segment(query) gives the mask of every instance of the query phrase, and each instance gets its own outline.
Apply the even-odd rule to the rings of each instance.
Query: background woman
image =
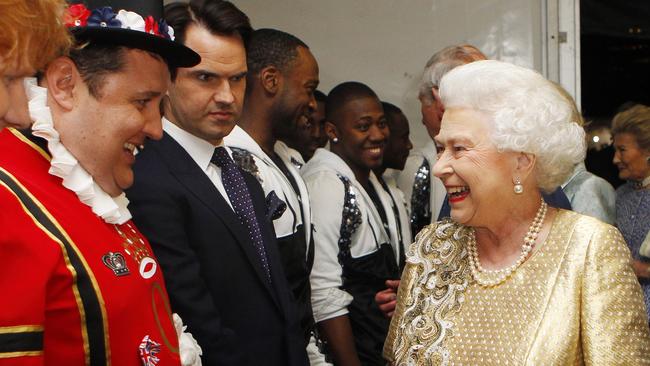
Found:
[[[650,180],[650,106],[637,105],[616,115],[613,121],[612,130],[615,152],[613,161],[619,169],[619,177],[628,181],[616,190],[616,223],[632,253],[634,270],[644,291],[646,309],[650,308]],[[642,248],[642,244],[645,240],[646,244]]]
[[[439,92],[446,107],[440,132],[435,138],[440,157],[432,169],[448,190],[452,220],[439,222],[424,229],[407,252],[407,263],[399,289],[398,303],[385,346],[385,356],[395,364],[466,364],[565,365],[569,364],[628,365],[646,364],[650,359],[650,337],[641,292],[629,263],[629,253],[620,234],[615,228],[590,217],[550,207],[542,200],[540,190],[551,192],[566,179],[576,164],[585,157],[584,131],[571,120],[571,106],[553,85],[536,72],[500,61],[480,61],[456,68],[443,78]]]
[[[0,78],[0,129],[8,127],[27,128],[31,122],[27,110],[27,100],[23,83],[24,77],[31,76],[41,69],[51,60],[65,51],[70,44],[69,35],[63,25],[63,13],[65,2],[61,0],[0,0]]]

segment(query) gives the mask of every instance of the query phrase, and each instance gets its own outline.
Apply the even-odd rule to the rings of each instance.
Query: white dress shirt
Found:
[[[308,244],[311,233],[308,229],[310,226],[310,218],[304,214],[309,215],[308,199],[306,196],[303,205],[302,198],[297,195],[290,182],[283,172],[248,133],[237,125],[232,132],[224,138],[224,144],[229,147],[242,149],[248,151],[252,156],[258,171],[257,177],[261,184],[265,195],[274,192],[283,201],[287,204],[287,208],[283,214],[277,219],[272,222],[278,239],[295,233],[298,226],[305,222],[305,230],[307,237],[306,243]],[[300,179],[295,181],[299,186],[303,183]]]
[[[231,155],[230,150],[222,144],[216,146],[182,129],[163,117],[163,130],[175,140],[190,156],[205,173],[232,209],[232,205],[222,182],[221,168],[211,162],[214,151],[216,147],[225,147],[229,155]]]
[[[376,252],[381,244],[390,242],[390,235],[384,230],[381,218],[374,204],[345,162],[339,156],[320,147],[300,171],[309,191],[311,206],[314,213],[314,236],[315,250],[314,263],[310,280],[312,287],[312,302],[314,317],[317,322],[348,314],[347,306],[352,302],[352,296],[340,288],[343,283],[341,266],[338,260],[340,232],[345,194],[343,181],[336,174],[344,176],[350,180],[351,188],[356,196],[356,202],[361,213],[362,221],[352,236],[350,251],[352,258],[358,258]]]
[[[382,177],[388,187],[393,200],[396,206],[400,222],[398,229],[401,229],[401,235],[404,250],[407,250],[412,241],[412,236],[410,222],[410,213],[406,199],[402,190],[398,188],[396,180],[397,173],[401,171],[391,170],[387,170]]]

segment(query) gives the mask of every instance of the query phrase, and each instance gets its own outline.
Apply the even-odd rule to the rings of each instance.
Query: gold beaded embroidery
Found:
[[[430,226],[411,248],[400,286],[397,305],[384,350],[385,358],[397,365],[650,365],[650,335],[640,286],[630,266],[630,254],[620,234],[616,229],[597,220],[561,209],[556,216],[547,239],[536,247],[527,261],[503,283],[493,287],[483,287],[472,280],[466,255],[459,255],[451,262],[443,261],[438,254],[445,248],[462,253],[461,243],[467,243],[467,238],[460,234],[460,243],[452,239],[440,240],[435,233],[435,225]],[[455,267],[459,276],[453,278],[456,284],[455,301],[433,303],[435,296],[424,296],[438,288],[429,286],[435,267],[441,267],[446,274]],[[441,295],[448,294],[452,289],[439,288]],[[428,267],[422,263],[424,259],[431,263]],[[450,311],[450,304],[457,304],[454,310]],[[454,232],[463,233],[463,229],[455,228]]]
[[[447,365],[449,361],[449,352],[446,347],[445,340],[454,334],[452,330],[454,324],[451,319],[460,309],[464,299],[463,294],[468,284],[469,275],[468,252],[461,243],[465,242],[469,233],[467,229],[448,220],[440,223],[436,226],[431,225],[422,230],[416,239],[415,243],[410,246],[407,254],[410,274],[402,276],[411,279],[412,283],[400,285],[400,300],[396,314],[400,314],[392,321],[391,328],[398,327],[402,336],[387,339],[386,346],[394,351],[396,365],[412,365],[416,364],[427,365]],[[410,292],[401,290],[402,288],[414,290]],[[396,334],[393,330],[389,334]]]

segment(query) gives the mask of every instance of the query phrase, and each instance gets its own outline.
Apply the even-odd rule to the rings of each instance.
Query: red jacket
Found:
[[[120,366],[143,365],[140,349],[141,343],[151,357],[149,365],[179,365],[178,341],[171,317],[170,308],[161,270],[148,243],[130,221],[117,228],[98,217],[71,191],[63,187],[61,179],[49,174],[49,155],[14,130],[5,129],[0,135],[0,365],[109,365]],[[147,336],[152,342],[142,342]],[[125,237],[136,244],[130,245]]]

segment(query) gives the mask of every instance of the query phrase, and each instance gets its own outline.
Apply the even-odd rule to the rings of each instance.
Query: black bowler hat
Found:
[[[163,20],[163,0],[72,0],[66,12],[64,20],[74,37],[80,42],[90,41],[105,44],[111,44],[150,51],[159,55],[167,62],[170,67],[190,67],[200,63],[200,56],[194,51],[180,43],[174,41],[173,29]]]

